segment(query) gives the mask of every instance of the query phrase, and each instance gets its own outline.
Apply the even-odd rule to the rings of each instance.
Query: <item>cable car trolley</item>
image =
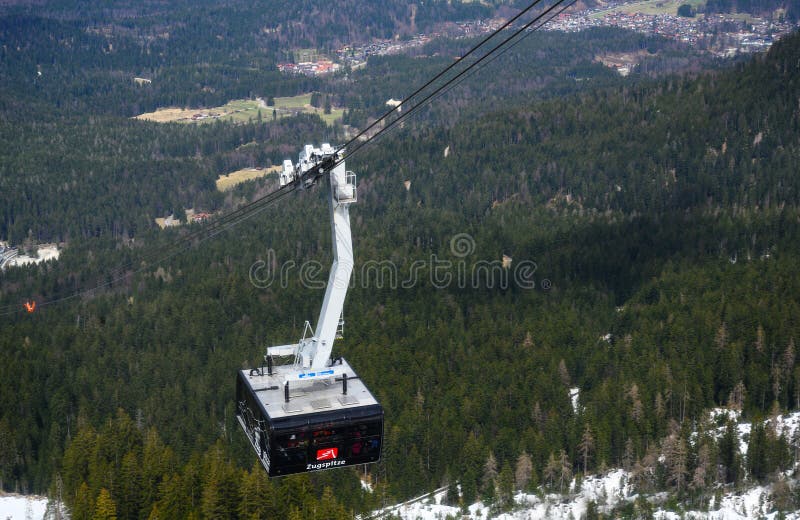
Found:
[[[280,179],[281,187],[292,184],[303,189],[312,187],[320,177],[328,180],[334,258],[316,330],[306,321],[303,337],[295,344],[268,347],[262,367],[239,371],[236,384],[236,418],[270,477],[375,462],[381,458],[384,410],[344,358],[331,359],[333,343],[343,332],[342,310],[354,263],[348,206],[357,200],[355,173],[346,171],[342,151],[336,151],[327,143],[319,148],[306,144],[296,165],[289,160],[284,161]]]

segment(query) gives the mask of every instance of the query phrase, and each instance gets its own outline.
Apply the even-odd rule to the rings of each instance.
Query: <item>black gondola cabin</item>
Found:
[[[380,459],[383,431],[383,408],[343,359],[336,372],[343,371],[348,376],[311,381],[297,381],[285,388],[281,367],[276,367],[271,375],[266,368],[239,371],[236,390],[237,418],[260,460],[270,477],[376,462]]]

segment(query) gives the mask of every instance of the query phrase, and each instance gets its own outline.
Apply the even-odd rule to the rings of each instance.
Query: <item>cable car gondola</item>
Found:
[[[343,360],[337,367],[343,369],[342,375],[353,374],[346,378],[340,377],[333,383],[318,381],[306,386],[297,385],[296,390],[282,382],[284,377],[280,370],[273,371],[271,375],[260,369],[239,371],[237,383],[237,417],[264,468],[270,477],[375,462],[380,459],[383,429],[383,409],[362,382],[356,378],[350,366]]]
[[[383,409],[349,364],[342,358],[330,359],[333,343],[342,334],[342,310],[353,267],[352,241],[348,206],[356,201],[356,176],[344,168],[343,151],[335,151],[326,143],[320,149],[306,144],[295,167],[288,159],[280,176],[281,187],[293,182],[301,188],[308,188],[324,175],[328,178],[330,190],[329,202],[333,242],[334,259],[315,334],[307,321],[302,339],[296,344],[269,347],[264,358],[267,366],[238,371],[236,386],[236,417],[261,462],[270,477],[375,462],[380,459],[383,431]],[[276,364],[273,360],[282,358],[291,360],[284,364]]]

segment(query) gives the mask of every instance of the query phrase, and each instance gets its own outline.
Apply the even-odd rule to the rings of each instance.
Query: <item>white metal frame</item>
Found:
[[[334,342],[339,334],[343,308],[353,269],[354,262],[351,229],[349,215],[349,205],[357,201],[356,175],[346,170],[341,151],[337,152],[327,143],[318,148],[306,144],[300,153],[298,163],[294,166],[289,159],[284,162],[280,178],[281,187],[291,183],[300,183],[301,188],[309,187],[315,181],[316,175],[306,173],[315,168],[322,168],[326,164],[338,164],[331,170],[323,172],[329,183],[328,197],[333,249],[333,261],[323,302],[315,329],[307,322],[303,336],[297,344],[268,347],[266,356],[294,356],[294,369],[285,373],[284,381],[302,381],[334,378],[342,372],[340,366],[331,366],[330,357]]]

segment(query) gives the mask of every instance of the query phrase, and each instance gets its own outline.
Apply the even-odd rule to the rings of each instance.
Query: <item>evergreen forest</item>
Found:
[[[332,253],[324,190],[295,192],[238,225],[172,255],[170,246],[204,224],[158,229],[153,219],[194,209],[224,215],[278,187],[274,175],[219,193],[214,183],[218,176],[245,167],[277,165],[308,143],[340,143],[384,112],[388,98],[402,99],[476,40],[435,40],[412,55],[372,56],[364,68],[328,77],[284,76],[275,67],[292,48],[334,49],[357,38],[404,37],[447,22],[491,16],[492,2],[425,2],[410,25],[407,2],[315,2],[238,2],[103,2],[81,13],[82,0],[58,0],[38,10],[10,4],[0,11],[0,239],[30,252],[40,243],[59,243],[59,260],[0,271],[0,490],[62,497],[73,519],[246,518],[348,518],[448,485],[450,503],[467,505],[480,498],[506,511],[516,490],[558,489],[573,477],[624,466],[640,493],[668,492],[675,501],[701,509],[719,490],[775,481],[797,462],[800,438],[785,438],[765,420],[800,408],[800,276],[800,32],[781,38],[767,53],[722,62],[661,38],[606,27],[573,34],[538,32],[348,160],[359,179],[358,203],[351,208],[356,266],[345,309],[346,329],[333,354],[346,357],[386,410],[383,455],[378,464],[268,479],[234,417],[235,371],[260,364],[266,346],[295,342],[319,310]],[[267,110],[245,123],[156,123],[132,117],[163,106],[211,107],[234,99],[298,95],[311,92],[328,98],[346,114],[332,125],[309,113],[275,120]],[[601,53],[645,54],[630,76],[623,78],[594,60]],[[728,406],[753,424],[745,456],[733,420],[709,417],[709,409]],[[776,502],[784,512],[800,509],[800,485],[784,481]],[[43,304],[32,314],[21,307],[27,300]],[[372,5],[355,21],[346,12]]]

